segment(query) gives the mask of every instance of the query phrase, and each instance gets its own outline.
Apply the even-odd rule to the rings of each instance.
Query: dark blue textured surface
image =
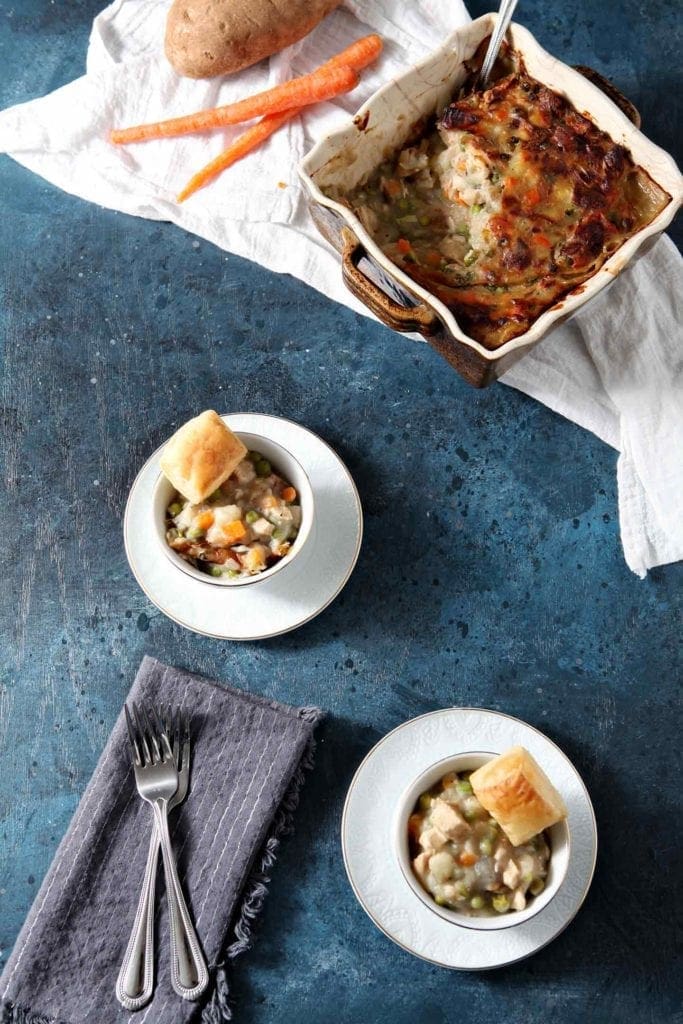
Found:
[[[82,792],[144,652],[295,704],[319,703],[331,713],[321,733],[317,767],[303,794],[296,833],[283,848],[256,946],[238,968],[235,989],[242,1024],[278,1024],[298,1020],[352,1024],[446,1024],[477,1019],[527,1024],[665,1024],[678,1019],[683,991],[673,965],[680,927],[679,693],[682,565],[661,568],[641,583],[625,568],[618,539],[614,451],[510,388],[471,391],[435,354],[333,304],[306,286],[215,250],[172,227],[115,215],[64,195],[5,158],[0,161],[2,382],[5,565],[0,686],[0,948],[4,960]],[[337,835],[343,796],[355,766],[378,737],[408,717],[449,704],[482,705],[518,715],[547,732],[575,760],[593,795],[602,839],[597,874],[586,905],[570,929],[531,961],[496,973],[455,975],[409,957],[378,933],[358,907],[345,880]],[[239,647],[195,636],[169,622],[146,601],[126,567],[120,521],[127,491],[141,463],[178,422],[206,407],[274,412],[302,421],[340,450],[358,482],[366,513],[366,536],[358,568],[343,595],[319,618],[292,636]],[[641,107],[646,133],[675,154],[681,84],[674,77],[681,45],[673,0],[565,4],[527,0],[519,16],[549,49],[608,74]],[[0,2],[1,106],[40,95],[82,73],[89,26],[98,2]]]

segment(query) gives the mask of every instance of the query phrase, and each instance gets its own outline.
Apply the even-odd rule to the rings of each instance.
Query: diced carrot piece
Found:
[[[242,539],[246,534],[246,529],[241,520],[237,520],[224,525],[222,530],[224,538],[227,543],[234,543]]]
[[[408,829],[409,833],[413,838],[417,838],[420,832],[422,821],[421,815],[414,814],[410,816],[408,823]]]
[[[411,250],[411,244],[407,239],[403,238],[399,238],[397,242],[397,248],[400,253],[405,254],[409,253]]]
[[[467,851],[463,851],[459,856],[458,860],[461,865],[466,866],[471,866],[476,863],[478,858],[475,854]]]
[[[437,250],[429,250],[425,256],[425,260],[428,265],[435,266],[440,266],[443,257],[441,253]]]
[[[395,198],[401,195],[402,191],[401,183],[396,179],[388,179],[384,181],[383,188],[391,198]]]
[[[524,206],[528,207],[532,207],[538,204],[541,200],[541,195],[538,189],[534,187],[527,192],[523,197],[522,201]]]
[[[214,524],[214,515],[212,511],[208,510],[198,514],[195,520],[195,525],[200,529],[206,531]]]
[[[287,502],[292,502],[297,498],[297,493],[294,487],[290,486],[284,488],[282,492],[282,498]]]
[[[537,242],[544,246],[548,248],[552,248],[552,243],[545,235],[541,234],[537,234],[533,236]]]

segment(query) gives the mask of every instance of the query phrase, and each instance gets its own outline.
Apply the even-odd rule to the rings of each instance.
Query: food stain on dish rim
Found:
[[[408,851],[408,820],[419,794],[450,771],[461,771],[477,768],[498,756],[500,752],[473,750],[459,752],[440,759],[425,769],[405,788],[398,802],[393,828],[394,851],[402,876],[412,891],[428,909],[442,919],[457,927],[478,932],[499,931],[521,926],[545,910],[560,891],[565,879],[571,856],[571,832],[567,820],[563,820],[545,830],[550,848],[549,870],[548,875],[550,880],[543,891],[536,896],[525,909],[506,913],[499,917],[471,915],[438,905],[431,894],[422,886],[413,872]],[[558,878],[552,877],[553,870],[559,867]]]

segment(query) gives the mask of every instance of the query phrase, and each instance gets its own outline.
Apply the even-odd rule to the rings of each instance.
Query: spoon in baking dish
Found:
[[[489,44],[476,84],[476,89],[484,89],[486,86],[518,2],[518,0],[502,0],[498,14],[495,27],[492,33]]]

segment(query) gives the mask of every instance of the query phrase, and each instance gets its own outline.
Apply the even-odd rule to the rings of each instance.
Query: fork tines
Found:
[[[124,709],[130,744],[134,763],[139,767],[173,758],[178,770],[189,764],[190,746],[190,736],[189,717],[178,709],[174,713],[169,705],[158,710],[153,706],[148,709],[144,706],[138,707],[137,703],[131,702],[132,714],[129,710],[128,705],[124,703]]]

